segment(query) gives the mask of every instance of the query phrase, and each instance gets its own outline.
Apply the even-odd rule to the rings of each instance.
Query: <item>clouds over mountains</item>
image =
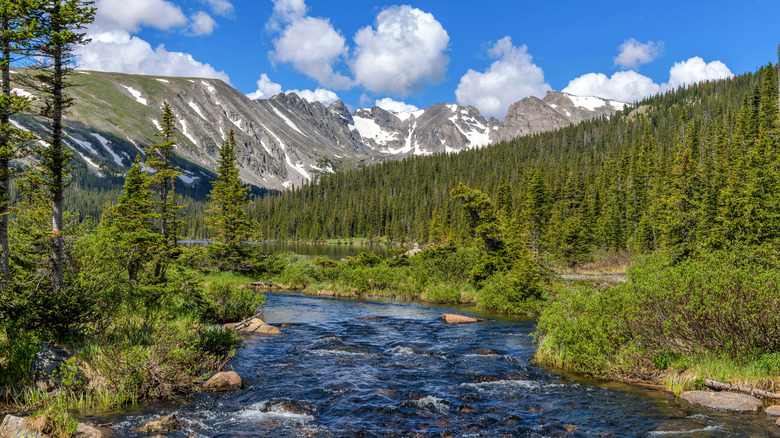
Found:
[[[229,77],[225,72],[217,70],[208,64],[195,60],[190,54],[166,50],[164,44],[154,48],[150,43],[135,35],[143,26],[166,31],[177,30],[187,35],[200,36],[212,33],[217,24],[210,14],[203,10],[196,11],[188,17],[178,5],[165,0],[97,0],[97,15],[95,21],[88,29],[88,36],[92,39],[91,43],[78,49],[75,53],[77,68],[86,70],[108,71],[151,75],[204,77],[221,79],[229,83]],[[199,0],[213,13],[220,16],[229,16],[233,10],[233,4],[226,0]]]
[[[339,98],[338,93],[350,90],[362,93],[361,104],[373,103],[388,108],[408,109],[416,107],[402,100],[423,93],[426,88],[447,81],[453,81],[454,97],[459,104],[476,106],[483,115],[503,119],[510,104],[529,96],[543,97],[553,87],[546,81],[543,66],[536,64],[532,55],[534,48],[506,36],[489,44],[484,53],[460,53],[460,58],[487,55],[491,63],[482,69],[471,69],[460,65],[455,77],[448,77],[450,58],[456,56],[448,30],[433,14],[409,5],[389,6],[377,11],[374,18],[348,36],[327,17],[313,16],[304,0],[272,0],[269,15],[258,35],[263,35],[272,46],[266,57],[278,68],[301,73],[316,83],[313,89],[289,89],[307,100],[331,103]],[[231,82],[227,73],[184,52],[170,51],[162,44],[154,46],[139,36],[142,29],[153,29],[187,39],[211,35],[225,19],[235,19],[235,8],[231,0],[98,0],[96,22],[87,29],[92,42],[76,52],[77,67],[81,69],[155,75],[209,77]],[[665,48],[663,41],[640,41],[630,37],[618,46],[612,62],[612,72],[589,72],[572,79],[562,92],[632,102],[647,96],[704,80],[725,78],[734,75],[724,63],[695,57],[676,62],[670,67],[668,81],[660,83],[638,72],[643,65],[657,61],[664,56]],[[272,80],[266,72],[258,71],[257,91],[247,94],[253,98],[268,98],[287,88]]]

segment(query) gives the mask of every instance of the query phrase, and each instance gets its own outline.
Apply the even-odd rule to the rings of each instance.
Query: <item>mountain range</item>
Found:
[[[237,143],[236,152],[240,175],[249,184],[270,189],[288,189],[314,179],[319,174],[415,155],[457,152],[532,133],[548,131],[595,117],[608,116],[625,108],[627,104],[594,97],[582,97],[559,92],[549,92],[545,98],[528,97],[512,105],[503,123],[493,118],[486,120],[475,107],[441,103],[413,112],[391,112],[378,107],[357,109],[352,113],[341,100],[326,106],[319,102],[309,102],[292,93],[281,93],[268,99],[252,100],[221,80],[194,78],[160,77],[81,71],[73,75],[74,86],[69,91],[76,102],[66,117],[66,144],[75,151],[75,156],[97,175],[124,174],[145,145],[156,143],[162,103],[168,102],[177,120],[179,165],[185,170],[180,180],[188,184],[213,178],[220,147],[230,130],[234,131]],[[13,121],[19,126],[36,131],[43,129],[32,117],[21,117]],[[14,88],[16,93],[27,94],[23,88]]]

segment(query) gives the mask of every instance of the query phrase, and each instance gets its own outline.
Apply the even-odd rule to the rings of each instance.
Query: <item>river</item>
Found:
[[[173,437],[285,437],[309,436],[328,437],[523,437],[580,436],[627,437],[643,436],[710,437],[774,436],[780,430],[762,414],[735,416],[694,408],[661,391],[611,383],[597,382],[558,373],[533,364],[535,321],[484,313],[467,306],[437,306],[405,302],[352,301],[285,293],[268,293],[263,319],[272,324],[290,323],[279,337],[248,337],[231,366],[244,380],[244,390],[219,394],[199,394],[177,402],[147,404],[116,412],[86,417],[88,421],[113,424],[112,428],[122,437],[142,437],[138,426],[171,412],[186,424],[185,430],[166,435]],[[440,320],[441,313],[459,313],[487,317],[488,322],[463,325],[447,325]]]

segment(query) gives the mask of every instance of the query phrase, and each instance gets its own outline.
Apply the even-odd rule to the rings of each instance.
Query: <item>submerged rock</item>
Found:
[[[452,314],[443,314],[442,319],[445,323],[452,324],[473,323],[486,321],[485,319],[468,317],[467,316]]]
[[[182,421],[177,420],[174,414],[160,417],[160,419],[148,422],[140,428],[140,432],[149,434],[154,433],[169,433],[181,429],[183,425]]]
[[[109,437],[114,436],[113,432],[107,429],[100,427],[98,427],[83,423],[79,423],[76,430],[76,438],[105,438]]]
[[[236,390],[243,388],[243,383],[241,377],[234,371],[228,371],[226,372],[220,372],[214,375],[203,384],[204,389],[211,392],[216,392]]]
[[[762,405],[761,401],[756,398],[749,395],[726,392],[688,391],[681,393],[680,398],[687,401],[692,404],[715,410],[740,413],[752,412],[756,414]]]

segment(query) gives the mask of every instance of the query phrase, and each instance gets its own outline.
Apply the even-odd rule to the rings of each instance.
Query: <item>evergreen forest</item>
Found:
[[[526,136],[483,149],[387,162],[363,169],[323,176],[318,182],[255,201],[250,215],[258,222],[258,238],[269,240],[296,240],[317,241],[357,237],[393,242],[421,242],[463,241],[470,238],[469,220],[460,204],[450,198],[450,191],[461,183],[489,194],[499,207],[522,219],[532,247],[573,263],[588,259],[596,251],[649,252],[658,249],[673,249],[684,255],[721,247],[735,240],[757,245],[780,238],[780,206],[775,196],[780,177],[777,68],[770,64],[751,73],[723,80],[702,83],[646,99],[612,117],[592,120],[552,132]]]

